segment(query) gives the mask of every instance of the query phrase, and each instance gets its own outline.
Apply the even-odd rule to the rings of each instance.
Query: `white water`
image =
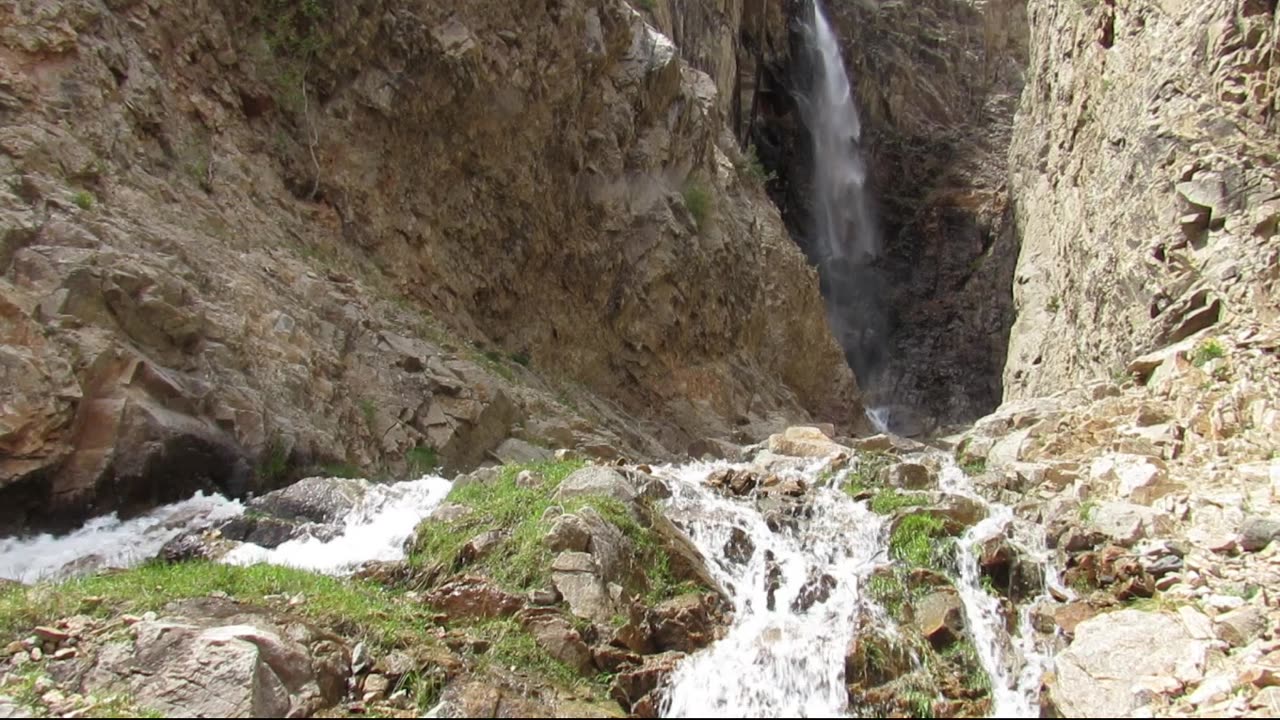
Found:
[[[811,46],[813,53],[815,81],[808,98],[801,105],[812,138],[814,158],[814,211],[817,236],[825,259],[848,259],[862,265],[880,255],[880,240],[867,192],[867,167],[860,145],[862,128],[850,82],[841,57],[838,40],[825,15],[820,2],[814,0]]]
[[[23,539],[0,537],[0,578],[32,583],[44,580],[56,580],[109,567],[128,567],[148,560],[156,555],[165,543],[186,531],[189,527],[207,525],[242,514],[244,508],[240,503],[220,497],[198,494],[191,499],[157,509],[145,515],[123,522],[114,514],[93,519],[78,530],[59,538],[48,534]]]
[[[1043,673],[1051,665],[1051,658],[1036,647],[1029,617],[1031,603],[1027,604],[1019,618],[1018,636],[1006,643],[1005,621],[998,599],[982,588],[978,556],[983,543],[1004,534],[1016,525],[1013,512],[1008,506],[988,502],[975,492],[967,475],[946,456],[938,485],[945,492],[970,498],[987,508],[987,518],[970,528],[958,541],[958,590],[965,609],[966,623],[984,669],[992,681],[992,718],[1034,718],[1040,716],[1039,693]],[[1033,541],[1034,533],[1015,533],[1011,539],[1023,554],[1048,567],[1047,558],[1042,542]],[[1046,577],[1057,578],[1047,571]]]
[[[728,465],[698,464],[662,471],[674,490],[666,511],[672,520],[685,527],[704,556],[713,559],[709,569],[730,594],[736,615],[726,638],[683,662],[672,676],[665,717],[805,717],[842,715],[848,701],[843,675],[845,651],[856,629],[862,586],[882,551],[883,520],[833,487],[811,490],[813,517],[796,533],[773,533],[749,500],[726,499],[701,483],[712,470]],[[807,581],[828,574],[836,581],[828,599],[800,612],[791,608]],[[738,566],[723,557],[734,527],[742,530],[756,544],[747,563]],[[768,598],[770,563],[765,559],[770,551],[780,575],[771,610]],[[812,483],[823,462],[802,473]]]
[[[27,583],[62,579],[106,568],[127,568],[153,559],[166,542],[190,530],[205,528],[242,514],[245,508],[240,502],[200,494],[188,500],[156,509],[146,515],[122,522],[114,514],[91,520],[80,529],[63,536],[42,535],[27,539],[0,538],[0,577]],[[420,521],[442,502],[453,485],[441,477],[426,476],[418,480],[387,485],[370,484],[366,495],[342,520],[340,533],[328,540],[306,537],[290,541],[272,550],[248,543],[238,545],[223,557],[220,561],[238,565],[269,563],[336,575],[348,574],[367,561],[394,561],[404,558],[404,543]]]
[[[222,558],[222,562],[238,565],[268,563],[336,575],[348,574],[368,561],[394,561],[404,558],[403,545],[419,523],[445,498],[452,486],[451,482],[437,476],[425,476],[419,480],[386,485],[370,485],[367,494],[344,518],[342,533],[329,540],[307,537],[288,541],[273,549],[269,549],[247,543],[239,546]]]

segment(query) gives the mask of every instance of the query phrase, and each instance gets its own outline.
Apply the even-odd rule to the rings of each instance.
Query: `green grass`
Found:
[[[856,464],[846,473],[844,489],[850,496],[856,496],[861,493],[876,486],[879,482],[879,475],[882,469],[893,463],[895,457],[888,453],[876,451],[858,453]]]
[[[405,456],[405,460],[408,466],[408,470],[411,476],[416,477],[432,473],[439,468],[440,463],[436,449],[428,446],[419,446],[408,451]]]
[[[574,685],[582,680],[581,676],[575,671],[546,653],[529,634],[524,631],[517,622],[509,619],[498,619],[478,623],[469,627],[474,635],[489,642],[491,647],[479,658],[482,666],[492,667],[501,671],[517,671],[529,673],[562,685]]]
[[[940,656],[953,667],[959,676],[964,687],[971,692],[981,694],[989,694],[992,688],[991,679],[983,668],[976,649],[971,640],[966,637],[962,637],[943,650]]]
[[[698,231],[703,230],[710,217],[712,206],[712,195],[706,186],[696,180],[690,180],[684,187],[682,191],[683,202],[693,218]]]
[[[1081,503],[1078,509],[1078,516],[1080,521],[1086,523],[1091,522],[1098,507],[1098,502],[1091,500]]]
[[[289,451],[282,437],[278,434],[273,434],[259,459],[257,470],[258,477],[262,479],[270,486],[278,486],[283,484],[289,472]]]
[[[554,520],[542,518],[549,507],[559,505],[566,514],[591,506],[605,519],[620,529],[633,546],[633,555],[646,576],[647,588],[628,588],[644,592],[649,601],[654,602],[697,589],[686,583],[678,582],[671,571],[669,557],[654,533],[646,527],[619,501],[604,497],[581,497],[558,503],[552,499],[562,479],[586,464],[575,460],[503,466],[496,482],[486,484],[476,483],[453,489],[447,500],[473,509],[473,513],[452,522],[428,521],[419,526],[418,540],[409,560],[419,568],[440,564],[448,572],[462,571],[459,553],[469,540],[486,531],[501,530],[507,535],[493,551],[467,566],[467,572],[481,572],[509,591],[522,591],[549,586],[553,553],[542,543]],[[514,479],[524,469],[543,476],[544,482],[538,487],[520,487]]]
[[[1060,309],[1060,299],[1056,295],[1049,298],[1046,306],[1048,311],[1052,314],[1056,314]]]
[[[84,190],[80,190],[75,193],[72,199],[74,204],[82,210],[89,211],[95,206],[95,198],[93,194]]]
[[[870,501],[870,509],[874,512],[881,515],[888,515],[902,508],[924,506],[930,503],[929,496],[913,493],[904,493],[892,488],[885,488],[878,491]]]
[[[531,362],[531,358],[527,352],[515,352],[508,355],[509,359],[516,364],[526,368],[530,366]]]
[[[1201,367],[1213,360],[1225,357],[1226,353],[1224,348],[1218,340],[1210,338],[1197,345],[1192,355],[1192,362],[1194,366]]]
[[[320,474],[325,477],[329,477],[355,479],[360,479],[365,478],[367,474],[358,467],[348,463],[333,463],[324,465],[320,467]]]
[[[953,550],[954,542],[939,542],[940,538],[946,538],[945,524],[941,519],[929,514],[923,513],[907,516],[897,523],[890,536],[889,544],[891,556],[913,567],[922,567],[942,570],[948,563],[948,558]]]
[[[376,411],[377,407],[375,402],[369,398],[362,398],[359,402],[359,406],[367,427],[371,430],[375,430]]]
[[[987,463],[985,459],[981,458],[977,458],[959,464],[960,468],[966,475],[973,476],[977,476],[982,474],[986,471]]]
[[[12,639],[26,635],[32,628],[79,612],[110,619],[120,614],[162,610],[166,604],[176,600],[203,597],[217,590],[243,602],[261,603],[267,595],[305,595],[306,601],[290,611],[350,637],[367,641],[380,648],[409,647],[421,642],[433,612],[421,604],[404,600],[403,594],[370,582],[342,580],[295,569],[266,565],[240,567],[204,562],[169,564],[150,563],[130,570],[87,577],[58,584],[11,588],[0,592],[0,637]]]

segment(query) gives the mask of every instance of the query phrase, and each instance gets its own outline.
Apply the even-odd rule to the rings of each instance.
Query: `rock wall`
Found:
[[[705,436],[758,436],[787,419],[822,415],[840,423],[858,415],[855,385],[826,328],[815,280],[741,156],[731,131],[733,86],[754,24],[781,14],[744,11],[742,2],[653,4],[650,17],[694,48],[689,61],[626,3],[223,0],[188,5],[128,0],[23,0],[0,7],[0,168],[10,180],[0,188],[0,356],[5,380],[0,390],[0,529],[152,504],[201,488],[242,494],[286,483],[298,465],[340,461],[397,475],[436,453],[454,469],[491,459],[508,436],[550,446],[661,457]]]
[[[1028,3],[1033,38],[1029,76],[1016,121],[1010,163],[1013,209],[1022,246],[1014,288],[1017,311],[1005,374],[1005,397],[1019,399],[1062,389],[1085,379],[1123,374],[1130,358],[1222,323],[1265,321],[1276,317],[1276,229],[1280,216],[1276,170],[1278,31],[1275,3],[1261,0],[1140,0],[1090,3],[1067,0],[1033,0]]]

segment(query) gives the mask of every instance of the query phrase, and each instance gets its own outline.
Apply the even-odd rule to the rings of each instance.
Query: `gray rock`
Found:
[[[920,490],[933,489],[936,485],[936,479],[931,469],[921,463],[904,462],[892,466],[887,469],[888,482],[891,486],[914,490]]]
[[[601,578],[599,569],[590,554],[579,552],[565,551],[558,555],[552,564],[552,583],[570,607],[571,612],[575,615],[595,622],[608,623],[615,613],[616,609]]]
[[[640,495],[633,483],[617,471],[610,468],[598,466],[591,466],[575,471],[564,479],[556,493],[555,499],[560,501],[575,497],[590,496],[600,496],[612,498],[628,504],[632,503]]]
[[[507,438],[492,453],[504,464],[513,464],[528,463],[548,460],[552,458],[553,454],[550,450],[516,438]]]
[[[1246,519],[1242,527],[1239,542],[1241,549],[1250,552],[1262,550],[1272,541],[1280,536],[1280,521],[1269,518],[1257,517],[1251,517]]]
[[[1181,620],[1169,615],[1128,610],[1098,616],[1080,623],[1070,646],[1057,657],[1055,678],[1049,689],[1051,700],[1064,717],[1125,717],[1140,704],[1134,691],[1140,678],[1151,676],[1171,676],[1185,683],[1199,680],[1203,675],[1209,641],[1193,639]]]
[[[354,479],[309,477],[285,488],[267,494],[248,503],[247,508],[282,520],[328,524],[341,521],[368,492],[368,481]]]
[[[36,717],[32,708],[20,704],[14,699],[7,696],[0,696],[0,718],[32,718]]]

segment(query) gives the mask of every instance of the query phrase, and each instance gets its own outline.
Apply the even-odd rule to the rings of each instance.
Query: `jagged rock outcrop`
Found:
[[[1280,31],[1274,3],[1257,0],[1080,2],[1030,0],[1031,62],[1010,151],[1010,184],[1022,247],[1014,287],[1018,317],[1012,332],[1005,381],[1006,398],[1026,398],[1061,390],[1088,379],[1124,375],[1130,360],[1210,327],[1273,320],[1277,311],[1275,234],[1280,213],[1280,189],[1274,171],[1278,103],[1274,80],[1280,58],[1275,50]]]
[[[0,7],[0,170],[14,180],[0,189],[0,352],[7,380],[0,392],[0,528],[63,522],[114,509],[133,510],[203,489],[238,494],[267,491],[296,478],[294,468],[336,461],[403,472],[429,447],[450,470],[482,463],[509,436],[596,453],[662,456],[705,436],[761,438],[786,420],[821,413],[840,423],[858,414],[852,380],[829,336],[812,274],[749,172],[729,128],[746,93],[734,87],[781,25],[775,7],[654,5],[644,16],[625,3],[428,3],[411,0],[299,3],[276,0],[223,0],[195,5],[67,0]],[[688,44],[691,62],[646,17]]]

